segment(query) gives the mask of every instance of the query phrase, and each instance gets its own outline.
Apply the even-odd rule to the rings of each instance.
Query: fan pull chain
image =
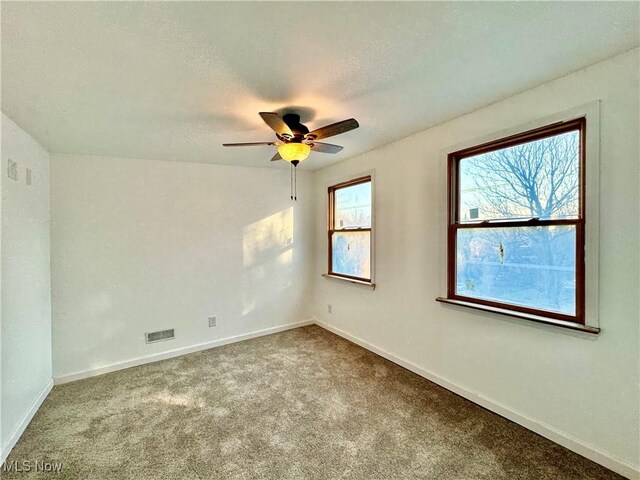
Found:
[[[290,164],[290,197],[293,202],[293,168],[294,168],[292,164]]]
[[[290,197],[292,201],[297,201],[297,164],[292,163],[289,165],[291,165],[290,170]]]

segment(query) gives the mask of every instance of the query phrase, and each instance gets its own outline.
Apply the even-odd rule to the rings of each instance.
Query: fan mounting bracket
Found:
[[[276,133],[276,137],[281,141],[285,143],[288,143],[292,141],[295,137],[293,137],[286,133],[282,134],[280,134]]]

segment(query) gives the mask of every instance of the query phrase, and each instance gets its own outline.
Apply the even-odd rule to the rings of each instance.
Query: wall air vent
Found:
[[[160,331],[155,332],[145,333],[145,337],[146,343],[153,343],[161,341],[170,340],[175,338],[175,333],[174,329],[170,329],[166,330]]]

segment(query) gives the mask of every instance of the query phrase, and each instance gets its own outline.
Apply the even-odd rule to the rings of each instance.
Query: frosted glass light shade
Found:
[[[283,159],[289,162],[298,161],[298,162],[306,159],[310,152],[310,146],[306,144],[302,143],[288,143],[278,146],[278,152]]]

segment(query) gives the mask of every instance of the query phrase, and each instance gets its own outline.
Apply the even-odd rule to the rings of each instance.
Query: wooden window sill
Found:
[[[322,274],[322,277],[330,279],[338,280],[358,285],[369,287],[375,290],[376,284],[371,282],[343,277],[338,275],[326,274]]]
[[[592,334],[599,334],[600,328],[562,320],[555,319],[547,317],[514,311],[508,309],[489,306],[443,297],[437,297],[436,301],[457,306],[479,310],[537,322],[579,331]]]

